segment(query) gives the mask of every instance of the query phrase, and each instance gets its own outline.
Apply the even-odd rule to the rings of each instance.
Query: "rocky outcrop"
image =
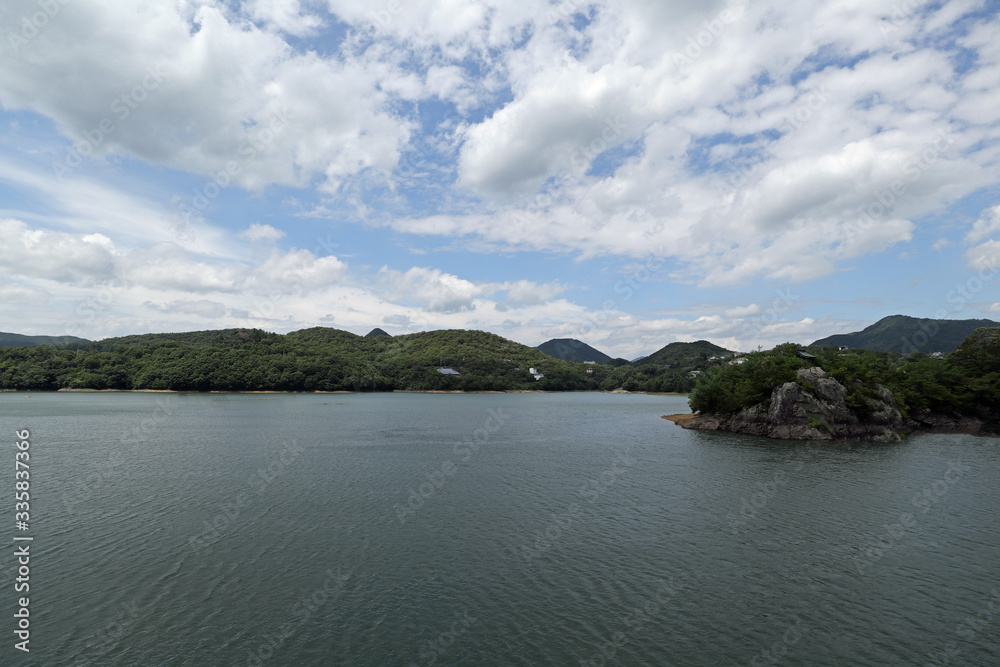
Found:
[[[979,436],[1000,436],[1000,415],[985,413],[979,416],[972,416],[957,414],[945,414],[922,411],[911,415],[905,422],[906,431],[910,433],[916,433],[969,434]]]
[[[855,439],[876,442],[899,442],[905,425],[892,392],[879,384],[874,387],[874,397],[866,399],[868,408],[863,418],[847,405],[848,389],[819,367],[798,370],[796,382],[787,382],[773,389],[770,401],[747,408],[730,417],[695,415],[673,420],[683,427],[702,430],[722,430],[767,436],[773,438],[803,440]]]

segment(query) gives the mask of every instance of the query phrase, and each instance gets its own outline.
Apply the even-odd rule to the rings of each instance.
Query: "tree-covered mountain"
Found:
[[[62,388],[210,390],[357,391],[430,390],[571,390],[598,389],[611,370],[608,366],[577,364],[556,359],[538,350],[483,331],[447,330],[368,338],[340,330],[318,327],[282,335],[256,330],[237,329],[129,336],[88,343],[0,350],[0,389],[58,389]],[[453,368],[459,375],[443,375],[436,370],[441,367]],[[528,369],[535,368],[545,377],[537,381]]]
[[[703,340],[695,342],[676,342],[668,345],[653,354],[615,368],[602,383],[601,388],[608,390],[620,388],[629,391],[662,392],[684,393],[693,390],[698,374],[708,369],[728,362],[734,353]]]
[[[833,335],[813,342],[812,346],[837,346],[894,352],[905,355],[912,352],[933,353],[951,353],[977,328],[1000,327],[1000,322],[983,319],[956,320],[917,318],[901,315],[893,315],[884,318],[859,332]]]
[[[695,342],[673,342],[636,362],[642,365],[653,365],[671,368],[682,368],[694,367],[698,362],[705,361],[713,357],[732,357],[735,353],[703,339]]]
[[[382,329],[376,327],[366,334],[367,338],[383,336],[391,336]]]
[[[39,345],[45,345],[75,343],[84,343],[91,342],[86,339],[73,336],[22,335],[22,334],[0,332],[0,347],[21,347]]]
[[[591,361],[601,364],[607,363],[613,360],[610,356],[576,339],[566,338],[548,340],[535,348],[542,352],[558,359],[580,363]]]

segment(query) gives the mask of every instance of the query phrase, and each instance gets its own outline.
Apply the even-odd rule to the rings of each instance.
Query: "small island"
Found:
[[[847,349],[829,346],[802,347],[788,342],[771,350],[747,354],[743,363],[720,364],[700,375],[689,401],[694,414],[664,417],[687,429],[719,430],[767,436],[780,439],[813,440],[850,439],[888,443],[916,433],[961,433],[1000,436],[1000,328],[979,328],[966,338],[953,353],[929,355],[914,352],[905,356],[893,352]]]

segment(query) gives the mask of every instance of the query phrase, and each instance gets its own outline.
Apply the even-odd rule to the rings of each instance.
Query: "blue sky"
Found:
[[[671,342],[703,339],[742,350],[857,330],[889,314],[1000,319],[1000,2],[675,2],[648,0],[533,2],[486,0],[352,2],[337,0],[248,2],[39,0],[3,2],[0,18],[0,330],[38,334],[73,334],[95,339],[132,333],[254,326],[279,333],[319,325],[365,333],[376,326],[395,334],[439,328],[481,328],[533,346],[553,337],[576,337],[612,355],[633,358]]]

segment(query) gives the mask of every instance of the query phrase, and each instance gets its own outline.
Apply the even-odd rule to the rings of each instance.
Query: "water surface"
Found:
[[[684,431],[659,416],[687,410],[684,397],[601,394],[420,394],[230,395],[98,393],[1,394],[0,409],[11,442],[15,429],[30,428],[32,487],[32,651],[28,661],[9,645],[0,650],[27,665],[728,665],[751,664],[872,665],[932,664],[950,650],[952,664],[1000,664],[1000,598],[997,517],[1000,513],[1000,442],[966,436],[921,436],[893,446],[777,442],[749,436]],[[13,618],[12,548],[3,557],[5,618]],[[0,481],[0,494],[12,499],[13,474]],[[3,521],[6,544],[16,531]]]

